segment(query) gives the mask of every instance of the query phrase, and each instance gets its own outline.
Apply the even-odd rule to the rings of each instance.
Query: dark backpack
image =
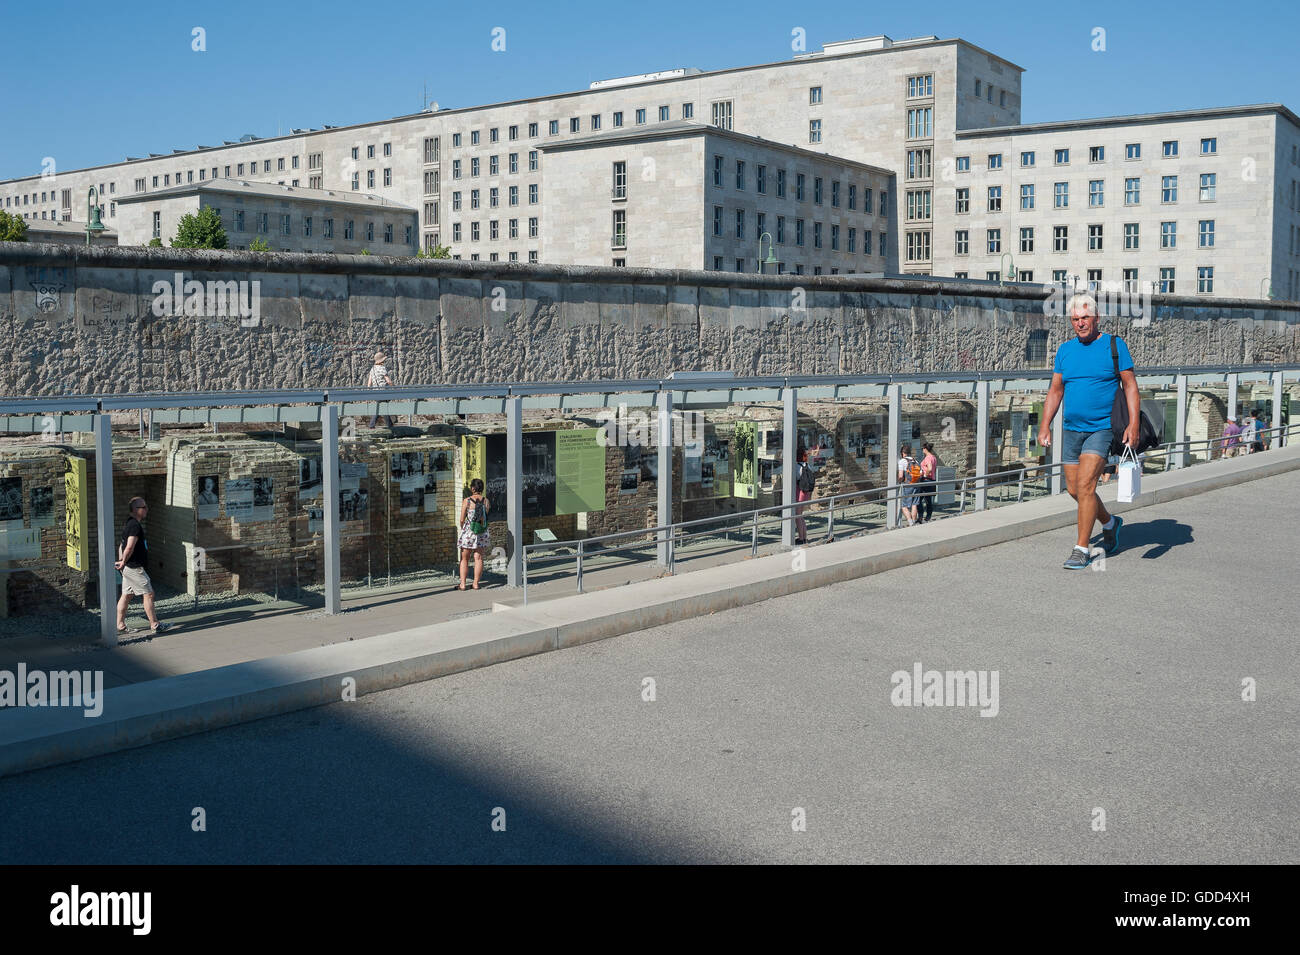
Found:
[[[1164,418],[1162,406],[1152,401],[1141,401],[1140,406],[1140,420],[1137,444],[1132,449],[1134,454],[1140,454],[1161,444]],[[1129,415],[1127,399],[1121,379],[1114,398],[1111,418],[1112,442],[1108,454],[1118,456],[1124,452],[1123,436],[1129,424]],[[1116,378],[1120,379],[1116,336],[1111,335],[1111,353]]]
[[[811,494],[815,488],[816,480],[811,468],[806,464],[802,464],[800,472],[797,481],[797,486],[800,491]]]
[[[471,532],[477,535],[483,534],[487,529],[486,512],[483,500],[479,499],[474,501],[471,511],[470,524],[470,528]]]

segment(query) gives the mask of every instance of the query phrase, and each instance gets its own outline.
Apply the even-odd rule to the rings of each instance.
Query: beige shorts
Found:
[[[125,565],[121,571],[123,583],[123,593],[141,595],[154,594],[150,578],[144,568],[133,568]]]

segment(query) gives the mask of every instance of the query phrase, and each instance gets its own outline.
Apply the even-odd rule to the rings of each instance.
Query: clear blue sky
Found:
[[[1025,122],[1276,101],[1300,110],[1296,57],[1300,4],[1270,3],[1263,18],[1256,3],[1223,18],[1224,5],[1205,2],[1096,2],[1055,5],[1045,0],[880,5],[846,1],[705,3],[676,0],[614,4],[584,0],[535,3],[350,2],[98,3],[52,1],[8,4],[1,24],[10,65],[0,100],[0,179],[40,173],[43,157],[52,156],[61,170],[238,139],[242,134],[275,135],[278,128],[342,125],[414,112],[421,107],[424,84],[441,106],[459,107],[583,88],[594,79],[686,66],[714,69],[789,58],[792,28],[804,28],[809,52],[826,42],[885,33],[897,39],[927,34],[963,38],[1025,67],[1023,117]],[[491,51],[491,30],[505,27],[506,52]],[[193,27],[205,28],[207,52],[191,50]],[[1106,29],[1106,52],[1092,52],[1094,26]],[[905,6],[926,6],[926,15],[904,13]]]

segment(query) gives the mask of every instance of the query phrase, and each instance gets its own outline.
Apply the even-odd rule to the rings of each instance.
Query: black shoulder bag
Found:
[[[1112,442],[1109,451],[1110,455],[1120,455],[1124,449],[1123,436],[1129,425],[1129,413],[1125,390],[1118,366],[1117,336],[1111,335],[1110,347],[1115,374],[1119,384],[1115,394],[1111,417]],[[1140,402],[1140,421],[1137,442],[1132,448],[1133,454],[1140,454],[1160,444],[1163,428],[1163,408],[1156,402]],[[1157,412],[1161,418],[1161,427],[1157,428],[1153,416]]]

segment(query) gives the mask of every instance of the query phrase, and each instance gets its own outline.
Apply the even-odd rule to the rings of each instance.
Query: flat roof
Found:
[[[554,151],[620,142],[678,138],[699,135],[714,135],[778,151],[801,155],[814,159],[855,167],[890,177],[895,175],[894,171],[827,153],[819,152],[788,144],[705,124],[679,120],[638,127],[625,128],[538,145],[541,151]]]
[[[465,107],[428,110],[381,119],[320,129],[305,130],[280,136],[256,138],[249,142],[231,142],[218,146],[202,146],[189,150],[176,150],[166,153],[67,170],[59,175],[86,172],[181,156],[193,156],[216,150],[233,149],[242,146],[260,146],[296,139],[305,139],[395,122],[407,121],[449,114],[459,114],[555,99],[563,99],[603,92],[599,89],[587,88]],[[835,42],[823,45],[823,52],[813,55],[804,54],[791,59],[703,71],[685,78],[693,79],[781,66],[801,66],[833,59],[901,53],[926,47],[960,45],[984,54],[1020,72],[1025,72],[1021,66],[958,37],[921,42],[900,42],[895,46],[876,49],[855,49],[843,52],[826,52],[826,46],[836,46]],[[680,81],[683,76],[632,82],[612,88],[627,89]],[[0,185],[41,179],[40,173],[0,181]],[[654,71],[644,75],[656,75]]]
[[[1201,119],[1256,115],[1267,113],[1279,113],[1300,128],[1300,117],[1280,103],[1220,107],[1070,120],[959,130],[955,133],[958,139],[1011,135],[1113,126],[1121,126]]]
[[[152,192],[133,194],[117,199],[119,204],[203,193],[226,195],[253,196],[277,199],[295,199],[326,204],[339,204],[417,212],[415,208],[394,202],[378,195],[340,190],[329,190],[234,179],[217,179],[169,187]]]

